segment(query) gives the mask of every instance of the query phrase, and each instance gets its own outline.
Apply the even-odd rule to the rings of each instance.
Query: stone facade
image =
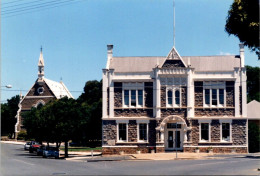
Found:
[[[226,106],[229,107],[234,107],[234,96],[235,98],[234,89],[234,81],[226,81]]]
[[[115,145],[115,143],[117,139],[117,130],[116,121],[114,120],[103,120],[102,127],[103,125],[103,145]]]
[[[187,106],[187,87],[182,87],[181,90],[181,103],[182,105],[180,106],[185,107]]]
[[[153,117],[153,109],[149,109],[145,108],[146,109],[140,108],[138,109],[116,109],[114,110],[115,114],[115,117],[142,117],[140,116],[147,117]]]
[[[199,129],[199,125],[198,120],[191,120],[191,137],[192,135],[191,140],[193,141],[191,141],[193,145],[198,145],[199,141],[199,132],[200,134]]]
[[[145,107],[153,107],[153,83],[151,82],[145,82],[144,92],[144,96],[145,102],[144,100],[145,104],[144,103]]]
[[[219,120],[212,120],[211,125],[211,130],[210,128],[211,132],[211,142],[220,142],[220,125]]]
[[[232,137],[233,145],[245,145],[246,143],[247,136],[246,135],[246,125],[247,121],[245,120],[233,120],[232,123]]]
[[[215,109],[211,108],[196,108],[195,111],[195,116],[198,117],[204,116],[208,116],[212,117],[213,116],[217,117],[226,116],[232,116],[232,118],[235,114],[235,109],[233,108],[213,108]]]
[[[177,115],[183,118],[187,116],[187,109],[185,108],[169,108],[165,109],[161,109],[161,115],[162,119],[171,115]]]
[[[161,100],[160,98],[161,102],[161,107],[166,107],[166,86],[161,86]]]
[[[122,107],[122,83],[114,83],[114,106],[117,107]]]
[[[137,142],[137,133],[138,133],[137,129],[137,125],[136,120],[129,120],[128,127],[128,142]]]
[[[194,96],[195,100],[195,107],[203,107],[203,82],[199,81],[195,81],[197,82],[194,82],[195,89],[194,94],[195,92],[195,98]]]

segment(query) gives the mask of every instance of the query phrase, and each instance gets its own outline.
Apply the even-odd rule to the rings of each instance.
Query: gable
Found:
[[[29,91],[27,95],[26,96],[51,96],[55,97],[54,93],[52,91],[46,83],[47,82],[40,83],[42,84],[37,83],[37,80],[35,83]],[[40,91],[43,90],[42,92]]]
[[[175,68],[186,67],[185,62],[184,63],[181,57],[178,53],[176,49],[173,47],[169,53],[161,67],[164,68]]]

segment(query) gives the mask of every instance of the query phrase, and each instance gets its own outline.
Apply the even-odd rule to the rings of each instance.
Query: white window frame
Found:
[[[204,142],[202,143],[207,142],[211,142],[211,120],[205,119],[200,119],[199,122],[199,142]],[[204,123],[208,123],[209,124],[209,128],[208,131],[209,129],[208,136],[209,134],[209,139],[207,140],[202,140],[201,137],[201,124]]]
[[[174,87],[170,86],[172,87],[167,87],[166,90],[166,106],[169,107],[181,107],[182,101],[181,102],[182,98],[182,94],[181,87]],[[179,105],[175,103],[175,97],[176,99],[175,94],[175,92],[178,90],[180,94],[179,99],[180,99],[179,101]],[[168,102],[168,91],[172,91],[172,103],[171,106]]]
[[[123,83],[122,96],[122,101],[123,107],[133,108],[144,107],[145,102],[144,101],[144,83]],[[135,94],[136,100],[136,106],[132,106],[131,103],[131,91],[134,90],[135,90],[136,96]],[[129,92],[129,105],[125,105],[125,90],[128,90]],[[142,105],[139,105],[139,101],[138,92],[140,89],[142,92],[142,103],[143,101]]]
[[[219,120],[220,126],[220,141],[223,142],[232,142],[232,119],[221,119]],[[224,140],[222,139],[223,135],[222,126],[223,123],[229,123],[229,133],[230,137],[229,141]]]
[[[222,107],[226,107],[226,88],[225,81],[204,81],[203,84],[203,106],[206,107],[217,107],[221,108]],[[212,89],[216,89],[217,91],[217,105],[212,105]],[[219,94],[219,90],[222,89],[224,90],[224,104],[220,104],[219,101],[220,103]],[[206,104],[206,102],[205,89],[209,89],[210,93],[209,98],[210,96],[210,101],[209,99],[210,104]]]
[[[147,143],[148,141],[149,134],[148,136],[149,132],[149,120],[138,120],[136,121],[137,123],[137,142],[143,142]],[[146,138],[147,136],[147,140],[140,140],[139,129],[139,125],[141,124],[146,124],[147,132],[146,136],[147,134]]]
[[[128,142],[128,127],[129,121],[127,120],[118,120],[116,121],[117,125],[117,142]],[[126,124],[126,140],[120,140],[119,137],[119,124]]]

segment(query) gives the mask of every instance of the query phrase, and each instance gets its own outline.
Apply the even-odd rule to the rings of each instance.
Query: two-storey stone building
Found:
[[[106,68],[103,71],[103,113],[102,117],[103,125],[103,132],[102,145],[104,154],[114,154],[123,151],[127,153],[134,153],[138,150],[144,152],[148,152],[153,149],[157,152],[163,152],[166,150],[182,150],[185,152],[194,152],[197,147],[203,152],[211,148],[216,152],[230,152],[234,150],[237,152],[247,152],[248,145],[247,138],[247,115],[246,82],[246,70],[244,66],[244,47],[240,43],[240,55],[216,56],[199,56],[181,57],[173,46],[167,57],[113,57],[113,45],[108,45],[108,55]]]

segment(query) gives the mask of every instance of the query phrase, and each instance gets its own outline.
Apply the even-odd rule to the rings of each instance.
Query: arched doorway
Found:
[[[165,150],[183,150],[183,145],[186,141],[187,143],[187,131],[191,129],[188,127],[187,126],[186,122],[182,117],[175,115],[171,115],[167,117],[163,119],[163,120],[160,124],[156,129],[159,133],[160,131],[160,142],[164,143]]]

